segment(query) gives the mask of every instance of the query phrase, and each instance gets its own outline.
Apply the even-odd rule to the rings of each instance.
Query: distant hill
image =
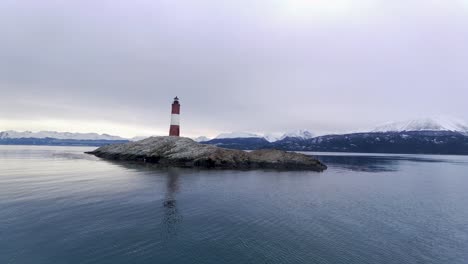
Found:
[[[457,132],[465,134],[468,134],[468,125],[464,121],[450,117],[436,117],[432,118],[426,118],[407,120],[406,121],[392,122],[388,123],[378,126],[370,132],[394,132],[417,131],[444,131]]]
[[[65,146],[100,146],[109,144],[129,142],[129,140],[119,137],[105,134],[89,133],[81,133],[59,132],[52,131],[30,132],[28,131],[24,132],[10,131],[12,130],[0,132],[0,145],[42,145]]]
[[[207,141],[202,142],[200,143],[215,145],[219,147],[227,148],[231,149],[250,150],[260,149],[271,148],[271,143],[264,138],[259,138],[251,137],[249,138],[217,138]]]
[[[209,144],[213,144],[221,147],[239,149],[253,150],[263,148],[272,148],[290,151],[344,152],[379,153],[424,154],[445,154],[468,155],[468,126],[459,120],[435,118],[426,118],[402,122],[388,123],[366,132],[332,135],[328,135],[313,137],[310,132],[288,133],[274,141],[269,141],[260,136],[254,137],[240,137],[218,138],[202,143]]]
[[[111,144],[119,143],[123,143],[130,142],[127,140],[86,140],[68,139],[64,139],[42,138],[41,139],[35,138],[21,138],[19,139],[0,139],[0,145],[37,145],[60,146],[101,146]]]
[[[342,152],[381,153],[424,154],[447,154],[468,155],[468,136],[458,132],[444,131],[407,131],[403,132],[377,132],[357,133],[338,135],[328,135],[307,139],[290,137],[274,142],[269,142],[262,138],[245,138],[223,139],[215,139],[201,143],[208,144],[212,144],[221,147],[235,149],[253,150],[265,148],[271,148],[292,151]]]
[[[420,154],[447,154],[468,155],[468,136],[457,132],[443,131],[407,131],[405,132],[382,132],[358,133],[339,135],[330,135],[322,136],[307,140],[299,140],[290,138],[273,143],[271,147],[284,150],[299,151],[339,152],[381,153]]]

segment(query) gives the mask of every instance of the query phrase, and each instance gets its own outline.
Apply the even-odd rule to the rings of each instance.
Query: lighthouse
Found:
[[[171,118],[171,122],[170,127],[169,136],[179,136],[180,134],[179,120],[180,112],[180,106],[178,97],[176,96],[172,105]]]

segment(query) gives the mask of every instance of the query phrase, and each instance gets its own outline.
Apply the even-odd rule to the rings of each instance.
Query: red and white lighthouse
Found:
[[[178,97],[175,97],[172,105],[171,120],[169,135],[170,136],[179,136],[180,134],[180,125],[179,127],[180,119],[180,106]]]

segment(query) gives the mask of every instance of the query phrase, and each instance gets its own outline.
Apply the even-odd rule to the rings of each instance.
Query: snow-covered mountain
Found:
[[[300,129],[302,130],[297,130],[288,132],[283,134],[279,133],[265,133],[264,135],[260,135],[248,132],[240,132],[224,133],[219,135],[214,139],[224,139],[247,138],[263,138],[268,141],[272,143],[289,137],[290,138],[309,139],[314,137],[314,135],[310,132],[306,130]]]
[[[377,127],[370,132],[393,132],[416,131],[448,131],[455,132],[468,133],[468,125],[463,121],[458,119],[452,118],[447,118],[438,117],[434,118],[428,118],[416,119],[399,122],[392,122],[381,125]]]
[[[281,139],[282,138],[282,134],[280,133],[267,133],[263,135],[263,138],[267,140],[267,141],[271,143],[271,142],[275,142]]]
[[[277,135],[266,134],[262,137],[258,135],[249,133],[234,133],[222,135],[205,143],[227,148],[249,150],[272,148],[290,151],[346,152],[367,153],[397,153],[420,154],[447,154],[468,155],[468,126],[460,120],[444,118],[424,118],[404,122],[388,123],[379,127],[358,132],[342,134],[325,135],[316,137],[310,132],[306,130],[302,130],[286,133],[278,139]]]
[[[302,130],[298,130],[285,133],[280,139],[291,138],[308,139],[312,138],[315,136],[309,131],[305,130],[301,129]]]
[[[229,133],[223,133],[217,136],[215,139],[225,139],[242,138],[262,138],[262,136],[253,133],[245,132],[233,132]]]
[[[59,139],[82,140],[126,140],[126,139],[116,136],[106,134],[88,133],[75,133],[65,132],[47,131],[33,132],[29,131],[21,132],[9,130],[10,131],[6,131],[0,132],[0,139],[8,139],[31,138],[35,138],[39,139],[50,138]]]
[[[200,136],[192,139],[197,142],[203,142],[211,140],[207,137],[205,136],[204,136]]]
[[[266,140],[272,143],[287,138],[305,139],[309,139],[314,137],[314,134],[307,130],[301,129],[300,130],[296,130],[287,132],[283,134],[273,133],[268,133],[263,136]]]

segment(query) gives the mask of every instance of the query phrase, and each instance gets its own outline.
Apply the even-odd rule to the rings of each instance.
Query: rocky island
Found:
[[[164,136],[162,137],[151,137],[140,141],[120,144],[115,144],[103,146],[93,151],[88,153],[104,159],[124,161],[133,161],[151,163],[167,167],[171,166],[178,167],[191,167],[229,169],[256,169],[260,168],[286,170],[301,170],[322,171],[328,168],[318,160],[310,156],[302,154],[271,149],[259,150],[248,152],[240,150],[225,149],[211,145],[200,144],[188,138],[173,136]]]

